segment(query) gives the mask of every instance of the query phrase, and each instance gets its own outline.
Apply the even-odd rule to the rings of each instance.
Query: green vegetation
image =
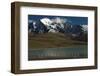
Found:
[[[86,45],[87,43],[88,42],[81,41],[73,40],[68,36],[67,35],[65,36],[64,34],[60,33],[46,33],[44,34],[37,34],[33,36],[34,35],[29,34],[28,45],[29,48],[49,48],[62,47],[67,47],[77,45]]]

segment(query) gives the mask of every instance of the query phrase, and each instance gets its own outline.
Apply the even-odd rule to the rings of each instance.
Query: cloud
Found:
[[[34,21],[32,20],[28,20],[28,23],[32,23]]]
[[[61,23],[66,23],[68,20],[64,18],[57,17],[51,20],[55,23],[56,23],[63,24]]]

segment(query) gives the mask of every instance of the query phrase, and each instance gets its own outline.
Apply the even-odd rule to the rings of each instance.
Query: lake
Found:
[[[42,60],[55,59],[72,59],[83,58],[87,58],[88,56],[88,50],[86,49],[88,49],[87,45],[78,45],[74,46],[65,47],[55,48],[43,48],[39,49],[41,48],[37,49],[29,49],[28,52],[28,60]]]

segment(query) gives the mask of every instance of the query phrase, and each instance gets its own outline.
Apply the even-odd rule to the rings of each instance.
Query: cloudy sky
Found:
[[[67,22],[68,22],[73,25],[88,25],[88,17],[82,17],[68,16],[54,16],[40,15],[28,15],[28,21],[32,21],[30,20],[34,21],[38,21],[43,18],[55,19],[59,18],[64,21]]]

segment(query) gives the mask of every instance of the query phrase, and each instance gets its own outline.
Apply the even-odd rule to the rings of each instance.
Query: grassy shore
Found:
[[[88,42],[80,41],[73,40],[69,37],[64,35],[65,34],[59,33],[54,33],[56,34],[52,33],[47,33],[43,34],[37,34],[33,36],[32,37],[29,33],[28,42],[28,47],[31,48],[49,48],[62,47],[67,47],[75,45],[86,45],[87,43]]]

